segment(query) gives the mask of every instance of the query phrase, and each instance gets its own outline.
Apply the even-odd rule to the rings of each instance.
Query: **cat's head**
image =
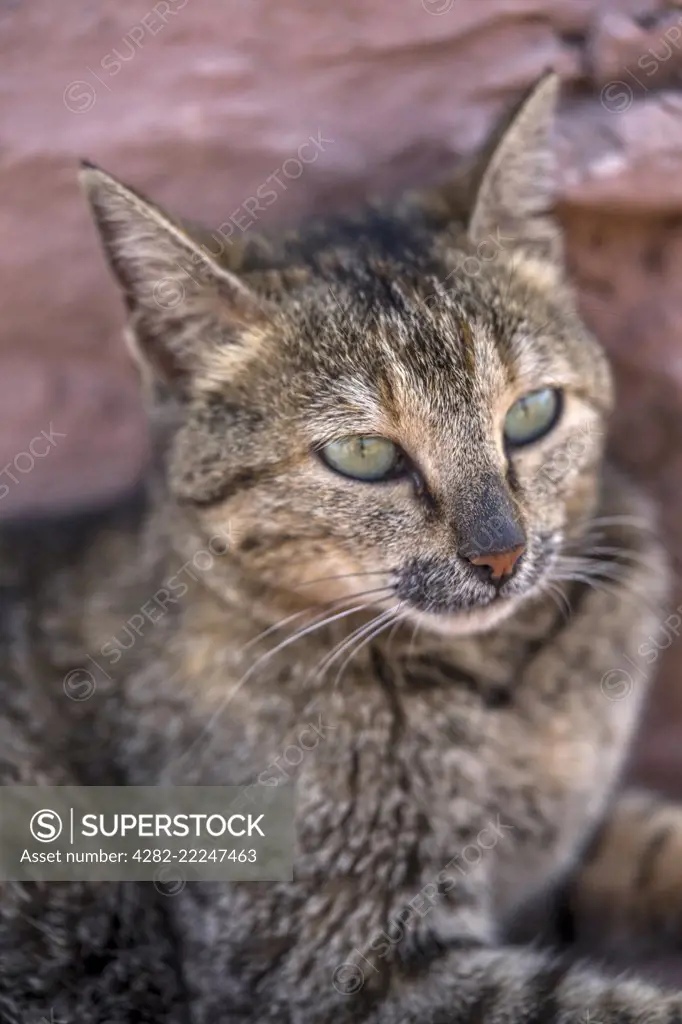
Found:
[[[611,388],[608,368],[600,349],[581,323],[565,284],[560,233],[551,215],[553,165],[549,135],[557,89],[556,78],[548,77],[520,104],[474,181],[469,215],[463,223],[447,187],[409,201],[267,243],[247,239],[222,254],[125,186],[92,166],[82,172],[111,265],[124,290],[136,352],[158,401],[177,419],[167,455],[169,489],[207,535],[229,524],[233,557],[249,577],[311,603],[339,602],[338,609],[375,601],[444,632],[470,632],[488,628],[548,584],[564,541],[593,510]]]

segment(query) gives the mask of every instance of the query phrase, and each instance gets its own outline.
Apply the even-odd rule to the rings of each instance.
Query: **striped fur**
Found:
[[[1,1020],[170,1021],[300,1024],[616,1024],[673,1024],[682,1020],[682,999],[635,980],[614,980],[551,951],[511,944],[520,907],[540,894],[564,888],[577,927],[595,911],[609,939],[649,933],[675,940],[680,813],[617,794],[621,770],[643,703],[666,590],[665,564],[648,502],[602,458],[603,435],[612,400],[609,370],[600,348],[581,323],[564,276],[560,234],[550,216],[551,158],[548,135],[557,82],[550,77],[524,101],[478,165],[456,183],[275,238],[253,237],[216,259],[200,238],[122,184],[90,166],[83,175],[107,253],[128,305],[130,337],[149,401],[156,456],[144,496],[130,512],[111,510],[62,534],[54,523],[0,536],[4,671],[0,687],[1,779],[143,784],[297,784],[296,865],[293,883],[192,884],[170,899],[143,887],[3,887],[0,909]],[[400,441],[422,476],[376,486],[354,483],[327,470],[315,449],[347,433],[379,433]],[[502,443],[500,421],[518,395],[549,383],[566,393],[563,417],[544,441],[512,455]],[[457,556],[465,543],[493,543],[512,513],[523,527],[528,546],[518,574],[495,595]],[[69,700],[68,683],[87,665],[92,684],[87,700]]]

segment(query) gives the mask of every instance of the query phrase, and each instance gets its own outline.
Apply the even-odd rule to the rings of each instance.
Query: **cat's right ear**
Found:
[[[472,212],[468,224],[468,234],[474,245],[497,238],[509,239],[509,247],[522,249],[529,255],[559,269],[563,267],[563,250],[561,233],[552,213],[556,180],[556,158],[552,142],[552,135],[560,84],[559,76],[553,72],[545,75],[516,106],[496,133],[480,162],[482,170],[477,183]]]
[[[224,268],[180,225],[143,196],[92,164],[82,163],[80,180],[88,197],[109,264],[122,289],[130,317],[131,334],[137,360],[163,383],[182,389],[192,375],[218,361],[227,372],[231,360],[238,360],[263,334],[270,317],[264,303],[232,272]]]

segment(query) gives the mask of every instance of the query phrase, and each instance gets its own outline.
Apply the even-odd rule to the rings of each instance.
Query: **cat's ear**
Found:
[[[137,360],[151,370],[154,377],[166,384],[180,386],[220,351],[229,362],[230,347],[238,348],[257,336],[268,318],[264,305],[236,275],[220,266],[184,228],[147,199],[92,164],[84,163],[79,177],[89,199],[109,263],[123,291],[130,318],[130,335]]]
[[[487,152],[475,195],[467,232],[474,245],[491,239],[500,239],[502,245],[517,246],[532,256],[560,267],[563,263],[563,250],[560,230],[552,215],[556,172],[556,161],[551,137],[559,91],[559,76],[550,72],[540,80],[509,115]]]

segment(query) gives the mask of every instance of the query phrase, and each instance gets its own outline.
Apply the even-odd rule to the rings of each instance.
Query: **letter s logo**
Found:
[[[34,813],[31,819],[29,827],[32,835],[35,839],[41,842],[52,842],[60,836],[63,826],[60,816],[55,811],[48,809],[43,809]]]

